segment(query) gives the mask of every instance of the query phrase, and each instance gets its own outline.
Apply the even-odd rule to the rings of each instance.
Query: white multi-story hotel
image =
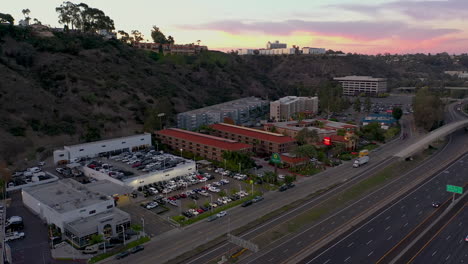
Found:
[[[338,82],[342,85],[343,91],[343,95],[348,96],[353,96],[358,95],[363,93],[367,95],[373,96],[377,96],[379,94],[387,92],[387,78],[374,78],[370,76],[347,76],[345,77],[337,77],[333,79]]]
[[[295,114],[301,112],[307,112],[311,114],[316,114],[318,111],[318,97],[306,97],[288,96],[279,99],[279,100],[270,103],[270,119],[278,120],[287,120],[291,118]]]

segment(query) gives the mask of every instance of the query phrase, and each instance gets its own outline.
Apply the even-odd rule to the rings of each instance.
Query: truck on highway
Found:
[[[359,154],[359,158],[362,157],[367,156],[369,153],[370,152],[366,149],[364,149],[360,151]]]
[[[353,166],[354,167],[356,168],[361,166],[367,163],[368,163],[369,159],[369,156],[364,156],[359,158],[354,161]]]

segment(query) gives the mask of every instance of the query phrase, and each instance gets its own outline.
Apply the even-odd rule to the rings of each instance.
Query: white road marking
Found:
[[[303,242],[301,241],[300,241],[295,244],[298,245],[299,245]]]
[[[331,224],[331,225],[335,224],[335,222],[334,220]]]
[[[407,214],[404,214],[400,217],[404,218],[406,215]]]
[[[432,256],[436,255],[437,251],[437,250],[433,252]]]
[[[385,229],[385,231],[391,228],[389,227],[391,226],[387,226]]]
[[[286,253],[289,249],[286,249],[282,252]]]
[[[323,263],[324,264],[328,264],[326,263],[330,262],[331,259],[328,259],[328,260]]]
[[[389,240],[392,238],[392,234],[391,236],[386,239]]]
[[[452,237],[451,236],[452,235],[447,236],[446,240],[448,240]]]
[[[268,261],[271,262],[275,259],[273,258],[272,258]]]
[[[390,216],[388,216],[384,219],[386,220],[390,219]]]
[[[371,240],[367,242],[366,245],[368,245],[374,240]]]
[[[368,256],[368,257],[372,255],[373,253],[373,251],[369,253]]]
[[[417,203],[416,208],[419,207],[419,203],[418,205]]]
[[[375,229],[373,228],[372,228],[367,231],[370,232],[371,232]]]
[[[445,260],[448,260],[449,259],[451,255],[449,254],[446,258]]]
[[[351,242],[347,247],[349,248],[350,247],[355,243],[353,242]]]
[[[405,228],[408,224],[408,221],[404,226]]]
[[[346,262],[351,258],[351,257],[350,256],[343,261]]]

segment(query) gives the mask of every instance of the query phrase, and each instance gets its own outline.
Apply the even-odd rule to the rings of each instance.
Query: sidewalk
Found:
[[[65,259],[82,260],[91,258],[94,255],[83,254],[81,251],[74,248],[69,244],[65,242],[62,242],[59,246],[54,249],[51,249],[51,253],[53,258],[57,260],[61,259]]]

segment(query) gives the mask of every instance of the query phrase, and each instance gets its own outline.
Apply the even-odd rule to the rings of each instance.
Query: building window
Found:
[[[124,142],[123,140],[122,144],[126,144],[125,140]]]
[[[113,205],[109,205],[108,204],[107,209],[113,208]]]
[[[139,139],[142,141],[144,141],[144,138]]]
[[[106,147],[106,145],[102,145],[101,147]]]
[[[84,149],[79,149],[80,152],[84,151]]]
[[[93,214],[96,213],[96,210],[93,210],[89,211],[89,214]]]
[[[59,157],[64,157],[64,154],[60,154]]]

